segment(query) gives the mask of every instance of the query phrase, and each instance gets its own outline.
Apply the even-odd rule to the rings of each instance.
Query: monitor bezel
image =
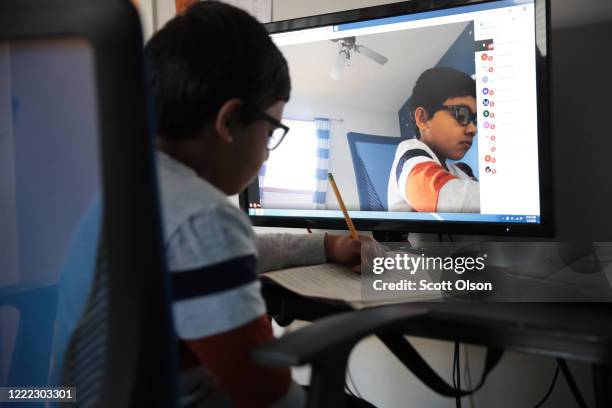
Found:
[[[353,218],[356,229],[374,231],[401,231],[431,233],[472,234],[507,236],[548,237],[554,236],[552,189],[552,163],[550,130],[551,126],[550,109],[549,61],[550,57],[550,0],[534,0],[535,14],[544,13],[545,19],[535,18],[536,63],[538,135],[538,153],[540,197],[540,223],[467,222],[459,221],[409,220],[388,220],[365,218]],[[504,0],[414,0],[403,2],[267,23],[266,28],[270,34],[360,21],[477,4],[499,2]],[[249,204],[247,188],[239,196],[240,207],[247,213],[254,226],[325,229],[347,229],[344,218],[266,216],[248,214]]]

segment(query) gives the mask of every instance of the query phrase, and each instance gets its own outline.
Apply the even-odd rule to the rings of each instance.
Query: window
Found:
[[[270,152],[270,156],[266,164],[266,169],[263,181],[263,208],[295,208],[295,204],[302,208],[313,208],[313,193],[316,188],[317,140],[315,125],[313,121],[292,120],[283,120],[283,123],[290,127],[290,131],[278,148]]]

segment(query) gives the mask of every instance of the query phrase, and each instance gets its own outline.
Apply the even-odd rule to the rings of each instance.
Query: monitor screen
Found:
[[[342,227],[342,212],[327,175],[332,173],[350,216],[360,228],[453,231],[510,233],[515,230],[540,234],[550,215],[546,209],[547,161],[546,123],[547,89],[542,69],[546,58],[546,6],[535,0],[504,0],[483,2],[455,1],[452,7],[429,9],[430,2],[410,2],[367,9],[362,14],[349,12],[269,24],[271,36],[287,60],[292,82],[291,98],[284,108],[283,123],[291,129],[261,168],[259,175],[243,196],[242,203],[256,225],[277,225],[298,226],[301,222]]]

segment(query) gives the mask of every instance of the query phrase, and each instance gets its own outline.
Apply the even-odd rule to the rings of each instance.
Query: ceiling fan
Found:
[[[350,64],[352,53],[358,53],[368,58],[381,65],[387,64],[388,58],[373,50],[365,46],[357,44],[354,36],[342,38],[332,39],[330,41],[338,43],[338,53],[336,62],[330,73],[330,77],[335,80],[338,80],[345,66]]]

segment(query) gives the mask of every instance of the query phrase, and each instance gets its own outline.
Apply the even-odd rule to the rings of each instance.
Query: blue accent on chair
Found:
[[[93,284],[102,216],[102,201],[101,194],[97,193],[80,220],[71,240],[65,261],[61,268],[59,284],[59,299],[57,309],[57,321],[53,341],[53,357],[54,363],[49,376],[49,386],[57,386],[61,384],[63,369],[64,356],[71,337],[76,328],[80,318],[85,309],[90,290]]]
[[[51,353],[51,341],[55,322],[57,298],[57,286],[45,280],[33,283],[11,285],[0,288],[0,306],[13,306],[19,313],[19,323],[8,373],[8,378],[5,386],[20,387],[45,387],[47,383]],[[43,406],[42,402],[38,406]]]
[[[360,210],[371,211],[384,211],[388,210],[387,194],[389,177],[398,144],[405,139],[398,137],[392,137],[364,134],[349,132],[347,136],[354,168],[360,204]]]

